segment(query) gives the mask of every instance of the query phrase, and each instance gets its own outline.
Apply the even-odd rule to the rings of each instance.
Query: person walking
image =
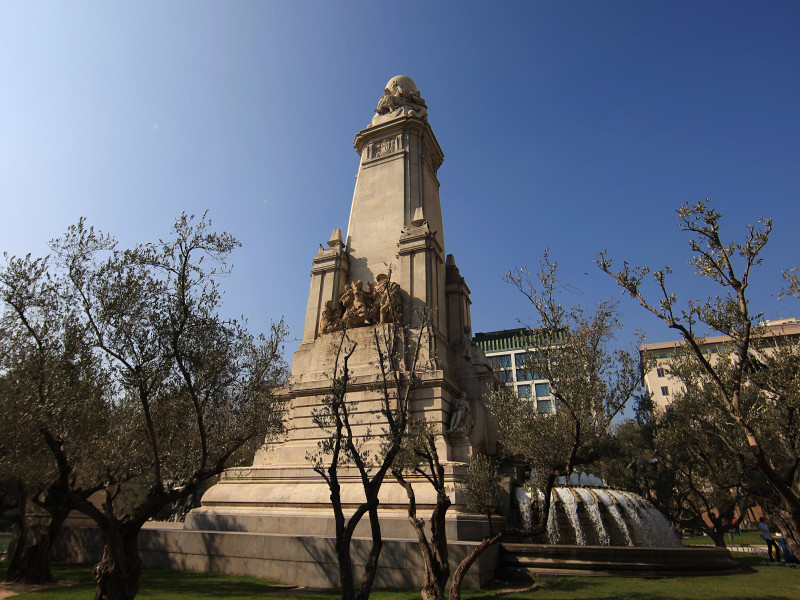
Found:
[[[772,535],[769,527],[766,523],[763,515],[759,520],[759,528],[761,532],[761,537],[766,541],[770,562],[779,561],[781,556],[779,548]],[[773,547],[775,551],[775,558],[773,558]]]

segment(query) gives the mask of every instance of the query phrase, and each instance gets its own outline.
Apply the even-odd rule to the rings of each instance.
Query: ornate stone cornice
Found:
[[[355,136],[354,147],[364,161],[380,158],[390,153],[408,151],[402,140],[397,137],[407,133],[421,137],[425,143],[425,154],[436,172],[444,161],[444,154],[429,124],[423,119],[413,116],[403,116],[381,124],[363,129]],[[368,150],[368,155],[364,157],[364,149],[369,144],[373,144]]]

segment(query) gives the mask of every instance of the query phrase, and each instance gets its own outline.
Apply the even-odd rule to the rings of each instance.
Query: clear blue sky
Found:
[[[263,330],[271,320],[285,314],[293,337],[301,338],[312,257],[334,227],[346,228],[358,160],[351,143],[356,132],[367,125],[387,79],[401,73],[413,77],[429,107],[429,119],[447,158],[439,171],[447,253],[453,253],[472,291],[474,331],[504,329],[531,318],[523,299],[501,278],[511,267],[536,265],[547,245],[578,294],[564,299],[589,305],[619,293],[591,262],[597,250],[637,263],[674,266],[676,290],[683,295],[699,293],[686,266],[687,238],[678,231],[674,213],[680,204],[708,196],[723,214],[726,235],[741,238],[745,225],[764,215],[776,218],[775,232],[753,283],[753,307],[773,318],[800,314],[796,300],[777,300],[781,270],[797,266],[800,186],[800,2],[679,1],[581,2],[270,2],[5,2],[0,5],[0,251],[45,254],[48,242],[81,216],[128,244],[164,236],[176,214],[209,210],[216,227],[238,235],[244,246],[234,254],[235,272],[225,284],[227,311],[248,316],[253,330]],[[629,328],[643,328],[654,343],[675,337],[628,300],[620,305]]]

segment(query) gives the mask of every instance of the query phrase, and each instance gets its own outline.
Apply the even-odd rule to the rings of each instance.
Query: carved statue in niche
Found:
[[[420,95],[413,80],[409,77],[401,75],[392,78],[387,85],[375,111],[377,113],[371,122],[374,125],[392,118],[410,115],[427,118],[427,105]]]
[[[394,322],[398,322],[402,315],[402,303],[399,284],[390,281],[389,275],[379,274],[377,278],[377,283],[369,282],[365,287],[361,279],[347,284],[343,293],[338,301],[326,301],[322,311],[319,330],[321,335],[345,328],[355,328],[370,325]]]
[[[453,433],[461,433],[468,436],[473,427],[473,421],[470,404],[468,399],[466,393],[462,393],[462,395],[457,401],[455,409],[451,417],[449,430]]]

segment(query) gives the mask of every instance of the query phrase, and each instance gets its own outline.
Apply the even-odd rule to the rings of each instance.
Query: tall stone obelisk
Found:
[[[370,124],[356,135],[354,143],[360,162],[346,236],[337,228],[314,258],[302,341],[293,358],[291,377],[281,395],[287,402],[289,423],[287,438],[257,453],[253,466],[227,470],[221,481],[203,496],[203,506],[187,516],[187,529],[233,529],[274,534],[331,536],[333,532],[328,486],[312,468],[309,459],[326,435],[314,422],[313,416],[330,390],[336,365],[336,352],[344,331],[356,349],[349,362],[350,380],[347,400],[353,403],[361,419],[360,430],[380,429],[379,416],[374,413],[379,401],[374,343],[374,329],[391,326],[419,332],[424,345],[421,356],[425,366],[411,406],[417,418],[426,419],[437,432],[437,447],[452,483],[475,452],[494,452],[494,432],[481,401],[492,372],[483,354],[472,344],[469,291],[451,255],[445,258],[438,174],[444,156],[427,120],[427,107],[413,81],[405,75],[389,80]],[[414,536],[405,518],[406,492],[397,484],[387,479],[380,494],[383,535],[402,538]],[[353,473],[342,486],[343,502],[354,506],[363,501],[363,489]],[[435,493],[422,479],[414,485],[421,508],[435,503]],[[475,536],[457,524],[459,496],[456,492],[451,538]]]

